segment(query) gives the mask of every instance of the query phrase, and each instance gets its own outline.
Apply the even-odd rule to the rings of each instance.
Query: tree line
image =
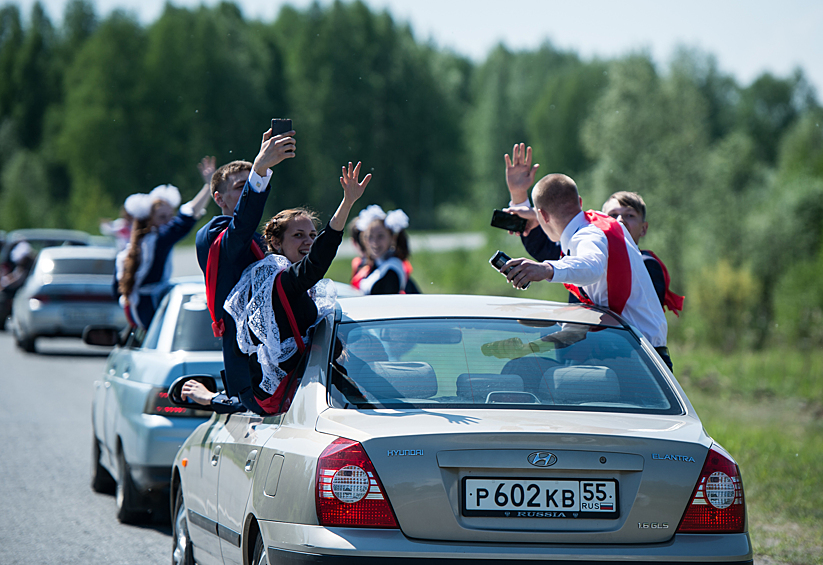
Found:
[[[532,145],[541,173],[565,172],[577,180],[586,207],[598,208],[616,190],[638,191],[647,201],[650,230],[643,243],[667,262],[675,290],[688,296],[683,318],[672,324],[672,337],[726,347],[767,345],[774,342],[823,345],[823,140],[821,106],[800,69],[786,78],[764,74],[746,86],[721,71],[712,55],[683,47],[664,69],[643,52],[608,60],[586,60],[547,42],[535,50],[513,51],[499,45],[480,63],[416,39],[411,28],[356,1],[297,9],[286,6],[271,23],[246,18],[234,3],[191,9],[168,6],[157,20],[144,26],[128,13],[116,11],[101,19],[87,0],[69,0],[59,27],[52,23],[39,3],[24,17],[16,5],[0,6],[0,230],[27,227],[73,227],[95,232],[100,218],[115,216],[126,196],[172,182],[187,196],[198,188],[197,162],[203,155],[216,155],[219,163],[255,156],[261,134],[272,117],[291,117],[298,132],[298,157],[277,167],[268,213],[288,206],[308,205],[327,217],[339,199],[339,166],[358,159],[374,174],[369,200],[408,211],[414,229],[485,229],[492,208],[507,204],[502,157],[519,140]]]

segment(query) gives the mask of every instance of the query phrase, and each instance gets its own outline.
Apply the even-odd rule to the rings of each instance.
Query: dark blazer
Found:
[[[226,393],[229,397],[238,397],[247,408],[256,405],[252,395],[247,356],[240,351],[236,343],[236,328],[233,318],[223,310],[224,302],[241,277],[243,270],[257,260],[251,250],[251,242],[255,239],[265,252],[262,239],[256,230],[261,221],[266,200],[270,192],[269,186],[263,193],[255,192],[247,182],[232,216],[216,216],[198,231],[196,238],[196,249],[198,262],[205,277],[209,249],[221,232],[227,230],[221,241],[220,260],[217,275],[214,310],[216,318],[224,320],[225,330],[222,340],[222,347],[225,373],[224,382]]]

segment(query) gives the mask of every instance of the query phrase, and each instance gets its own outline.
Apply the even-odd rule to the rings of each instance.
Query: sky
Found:
[[[480,62],[495,45],[501,42],[511,49],[534,49],[548,39],[557,48],[572,50],[585,58],[610,58],[644,50],[664,69],[678,46],[687,46],[714,55],[721,71],[730,74],[744,87],[766,71],[785,79],[799,66],[817,92],[819,101],[823,96],[823,2],[816,0],[700,0],[679,1],[663,0],[364,0],[375,11],[387,10],[396,21],[410,24],[418,41],[430,41]],[[165,0],[93,0],[101,17],[115,9],[120,8],[133,12],[142,23],[150,23],[162,13]],[[289,4],[301,10],[311,4],[311,0],[237,0],[245,17],[273,21],[282,6]],[[54,22],[60,22],[66,0],[40,0]],[[214,5],[216,0],[172,0],[173,5],[193,7],[201,4]],[[0,0],[0,4],[17,3],[27,15],[35,0]]]

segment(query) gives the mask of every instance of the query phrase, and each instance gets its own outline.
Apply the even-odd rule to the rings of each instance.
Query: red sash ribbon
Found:
[[[269,414],[274,414],[287,411],[294,393],[298,380],[293,378],[294,369],[286,375],[281,381],[275,391],[269,398],[262,400],[255,397],[255,400],[262,409]],[[288,299],[283,289],[281,279],[282,270],[275,279],[278,296],[285,311],[299,352],[302,355],[305,349],[305,344],[301,335]]]
[[[684,301],[684,296],[678,295],[670,290],[670,275],[664,263],[651,250],[644,250],[644,253],[648,253],[652,257],[660,264],[663,272],[665,285],[664,306],[677,315],[677,317],[682,310]]]
[[[207,260],[206,275],[205,281],[206,285],[206,290],[207,304],[211,317],[213,321],[212,325],[213,335],[216,337],[222,337],[225,331],[225,324],[222,318],[217,320],[215,316],[215,308],[217,277],[219,265],[221,241],[226,231],[225,228],[210,246]],[[264,256],[263,252],[256,241],[252,240],[250,248],[257,260],[261,260]]]
[[[589,223],[602,230],[606,235],[608,247],[607,282],[608,294],[608,308],[621,315],[631,293],[632,281],[631,265],[626,247],[624,231],[621,223],[617,220],[599,212],[590,210],[583,213]],[[564,283],[565,287],[583,303],[594,304],[588,296],[583,295],[578,287],[572,284]]]

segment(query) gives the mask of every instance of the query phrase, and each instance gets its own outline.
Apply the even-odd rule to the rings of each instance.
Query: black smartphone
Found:
[[[489,261],[492,266],[505,275],[508,273],[508,270],[504,272],[502,270],[505,264],[511,259],[508,255],[503,252],[498,250],[494,255]],[[520,290],[524,290],[528,288],[531,282],[529,282]]]
[[[495,254],[489,261],[491,265],[499,271],[503,272],[502,271],[503,266],[511,259],[508,255],[503,252],[498,250]]]
[[[275,118],[271,120],[271,127],[273,135],[280,135],[290,131],[292,131],[292,119],[285,119]]]
[[[516,215],[505,212],[501,210],[494,209],[490,226],[516,233],[522,233],[525,229],[527,224],[527,220]]]

